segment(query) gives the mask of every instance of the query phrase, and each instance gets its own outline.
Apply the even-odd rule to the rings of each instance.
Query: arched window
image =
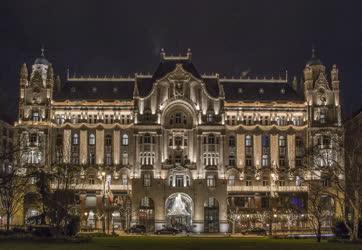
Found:
[[[252,146],[253,142],[252,140],[252,136],[250,135],[246,135],[245,138],[245,146],[249,147]]]
[[[89,145],[95,145],[95,135],[94,134],[90,134],[89,137]]]
[[[78,145],[79,143],[79,137],[77,133],[75,133],[74,135],[73,133],[73,137],[72,144],[74,145]]]
[[[127,134],[123,134],[122,139],[122,145],[124,146],[128,146],[129,143],[128,136]]]

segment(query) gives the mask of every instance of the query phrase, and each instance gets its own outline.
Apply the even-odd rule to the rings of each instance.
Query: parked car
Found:
[[[143,225],[134,225],[132,226],[125,231],[127,233],[140,233],[142,234],[146,232],[146,227]]]
[[[244,229],[241,233],[245,235],[248,234],[253,234],[265,236],[267,235],[267,231],[263,228],[257,227],[253,228],[249,228],[245,230]]]
[[[180,230],[179,230],[175,228],[169,227],[165,227],[161,229],[155,231],[155,234],[159,234],[157,235],[164,234],[170,234],[174,235],[180,233]]]

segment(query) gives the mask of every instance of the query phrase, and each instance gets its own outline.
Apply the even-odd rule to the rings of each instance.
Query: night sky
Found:
[[[159,61],[159,50],[164,47],[167,54],[185,54],[188,48],[192,49],[194,63],[200,73],[209,72],[216,72],[226,76],[240,76],[240,72],[250,68],[252,75],[278,75],[287,69],[290,77],[296,75],[299,79],[306,62],[311,56],[312,45],[316,47],[316,53],[327,67],[328,73],[333,63],[338,65],[340,72],[344,115],[349,115],[362,107],[362,1],[356,1],[230,1],[156,1],[152,0],[136,1],[87,1],[67,0],[19,1],[0,1],[0,117],[7,120],[16,119],[20,64],[26,62],[29,68],[40,53],[40,47],[44,43],[46,57],[53,64],[56,73],[64,80],[68,65],[72,74],[100,74],[131,75],[136,72],[154,72]]]

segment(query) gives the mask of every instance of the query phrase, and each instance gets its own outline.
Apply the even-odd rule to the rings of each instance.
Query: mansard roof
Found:
[[[303,101],[303,96],[292,88],[292,84],[288,82],[287,76],[283,79],[264,79],[260,78],[248,79],[242,78],[238,79],[232,78],[219,78],[219,74],[207,75],[200,75],[191,61],[191,53],[189,50],[186,56],[166,56],[164,52],[161,52],[161,60],[156,70],[153,75],[148,75],[136,74],[135,77],[121,78],[103,78],[77,77],[70,78],[68,75],[66,83],[63,86],[60,91],[56,91],[54,95],[54,100],[103,100],[107,101],[120,100],[131,100],[133,97],[135,83],[137,83],[138,92],[141,97],[145,97],[151,93],[154,83],[174,71],[177,65],[181,65],[183,69],[191,74],[196,78],[204,82],[208,94],[214,98],[218,98],[220,93],[225,92],[225,101]],[[219,89],[222,85],[223,89]]]
[[[133,99],[134,79],[132,78],[68,78],[66,82],[59,91],[55,91],[53,99],[57,101],[69,100],[72,101],[80,101],[84,100],[91,101],[103,100],[107,101],[122,100],[129,100]]]
[[[303,101],[303,96],[293,89],[291,83],[288,83],[287,80],[277,80],[269,79],[271,80],[257,79],[220,79],[220,83],[221,83],[224,89],[225,95],[225,100],[230,102],[241,101]]]

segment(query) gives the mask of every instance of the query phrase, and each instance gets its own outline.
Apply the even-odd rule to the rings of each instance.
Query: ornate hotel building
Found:
[[[194,232],[227,232],[229,228],[229,218],[233,208],[237,208],[240,213],[251,215],[268,211],[280,216],[294,205],[300,208],[299,215],[304,215],[308,201],[308,183],[294,170],[305,163],[305,148],[315,143],[329,143],[326,137],[342,128],[338,70],[334,64],[329,73],[322,63],[314,54],[306,64],[300,81],[287,77],[249,77],[225,78],[217,74],[201,75],[193,65],[191,50],[184,56],[169,56],[162,50],[158,67],[153,74],[135,74],[130,77],[110,77],[66,76],[62,83],[59,76],[55,76],[51,63],[42,55],[36,59],[29,74],[25,64],[21,67],[20,80],[19,116],[15,126],[19,135],[23,136],[31,148],[23,163],[36,164],[45,169],[50,169],[55,164],[71,164],[79,167],[79,176],[74,181],[79,198],[79,212],[86,215],[86,225],[101,227],[100,219],[106,205],[103,199],[104,189],[111,189],[114,203],[128,202],[130,206],[128,219],[115,210],[112,214],[112,223],[143,224],[151,231],[167,225],[192,227]],[[25,216],[36,214],[36,209],[25,203]]]

